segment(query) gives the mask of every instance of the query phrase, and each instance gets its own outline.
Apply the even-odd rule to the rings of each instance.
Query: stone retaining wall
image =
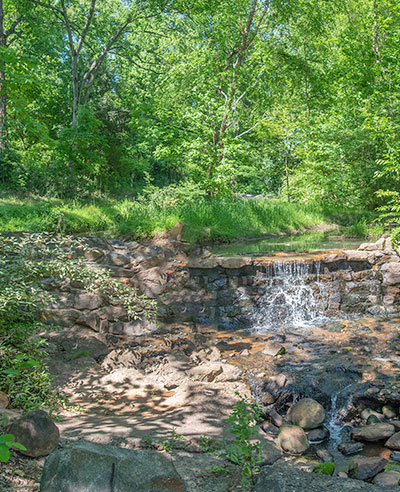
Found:
[[[149,297],[157,300],[160,320],[165,322],[190,320],[202,323],[211,323],[227,328],[237,328],[247,326],[252,309],[263,292],[263,288],[268,270],[276,259],[272,257],[217,257],[204,250],[192,249],[176,241],[162,240],[145,243],[110,241],[99,239],[89,239],[90,248],[84,254],[87,262],[95,268],[101,266],[111,271],[111,276],[138,289]],[[280,261],[309,263],[310,267],[309,282],[316,280],[317,274],[320,281],[324,283],[329,291],[329,303],[323,308],[330,312],[344,311],[363,314],[382,315],[400,315],[400,258],[392,247],[389,239],[382,238],[375,243],[362,244],[358,250],[339,251],[305,257],[280,258]],[[140,335],[153,331],[155,325],[146,320],[129,320],[127,311],[118,306],[106,305],[104,298],[96,293],[87,293],[83,284],[63,282],[47,279],[44,286],[53,293],[54,300],[47,302],[43,310],[43,319],[65,326],[82,325],[99,332],[120,335]]]

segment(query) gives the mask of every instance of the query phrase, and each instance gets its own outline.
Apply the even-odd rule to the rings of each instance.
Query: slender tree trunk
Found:
[[[285,158],[285,175],[286,179],[287,195],[287,199],[289,203],[290,201],[290,196],[289,179],[289,174],[288,161],[288,157],[286,153]]]
[[[4,150],[8,144],[7,117],[7,97],[5,83],[5,64],[0,58],[0,151]],[[3,0],[0,0],[0,48],[6,48],[6,38],[4,28],[4,15]]]

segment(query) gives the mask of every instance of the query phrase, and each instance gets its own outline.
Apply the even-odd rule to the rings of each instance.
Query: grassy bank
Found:
[[[185,239],[192,242],[223,241],[253,237],[284,232],[290,233],[325,224],[336,223],[346,226],[349,234],[365,235],[367,231],[366,221],[369,217],[358,211],[323,209],[315,204],[289,203],[283,201],[259,199],[255,200],[207,200],[202,198],[174,203],[160,204],[158,200],[150,199],[139,201],[105,199],[84,202],[1,195],[0,200],[0,231],[15,231],[50,232],[58,230],[59,223],[63,233],[78,234],[94,234],[137,239],[148,237],[171,228],[179,221],[185,225],[184,233]]]

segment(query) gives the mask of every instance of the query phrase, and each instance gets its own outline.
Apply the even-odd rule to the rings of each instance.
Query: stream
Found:
[[[320,402],[326,410],[325,428],[328,432],[329,439],[311,442],[310,457],[317,455],[335,462],[336,473],[347,470],[351,456],[345,456],[337,449],[341,442],[349,443],[352,429],[362,424],[361,410],[370,407],[379,412],[383,404],[392,403],[397,407],[399,370],[398,357],[398,320],[384,317],[369,317],[354,314],[350,316],[342,312],[331,313],[328,309],[330,293],[321,279],[321,264],[317,261],[308,261],[304,257],[304,248],[312,257],[315,247],[325,249],[343,247],[358,248],[359,242],[340,239],[333,240],[319,235],[316,241],[305,235],[294,237],[276,238],[262,241],[229,245],[218,250],[219,255],[246,254],[268,254],[272,263],[264,268],[258,283],[263,284],[263,291],[251,314],[251,326],[247,332],[233,335],[234,344],[240,341],[242,352],[238,355],[231,356],[231,361],[251,372],[250,383],[254,395],[261,405],[276,400],[273,406],[283,417],[292,404],[304,397],[312,398]],[[360,455],[390,458],[390,450],[384,447],[383,442],[364,443]],[[276,399],[267,400],[272,385],[267,382],[283,374],[287,382]],[[266,357],[262,349],[266,341],[281,343],[285,353],[272,357]],[[284,252],[292,254],[285,258]]]

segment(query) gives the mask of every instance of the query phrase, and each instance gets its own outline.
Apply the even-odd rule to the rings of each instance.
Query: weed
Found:
[[[236,393],[239,399],[233,406],[232,413],[225,421],[231,426],[229,432],[234,435],[234,440],[226,445],[223,454],[231,461],[239,466],[243,485],[250,485],[255,473],[259,471],[258,463],[260,462],[261,452],[261,445],[259,441],[254,441],[253,439],[256,433],[256,425],[260,418],[261,412],[259,405],[255,403],[248,398]]]

